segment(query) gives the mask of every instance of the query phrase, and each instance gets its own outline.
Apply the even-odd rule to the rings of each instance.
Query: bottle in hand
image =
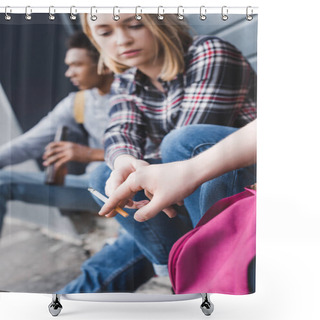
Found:
[[[63,185],[65,176],[67,173],[67,166],[63,164],[60,168],[56,168],[55,164],[51,164],[46,168],[45,173],[45,183],[51,185]],[[67,139],[67,128],[66,126],[62,126],[57,129],[54,140],[55,142],[62,141],[66,141]]]

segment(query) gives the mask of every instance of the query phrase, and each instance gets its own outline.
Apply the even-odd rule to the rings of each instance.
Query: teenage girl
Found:
[[[186,126],[197,125],[202,133],[189,136],[190,144],[199,144],[199,139],[209,147],[213,136],[220,139],[234,131],[233,127],[240,127],[256,119],[256,74],[241,53],[232,45],[212,36],[190,37],[187,22],[177,20],[176,15],[166,15],[164,21],[159,21],[156,15],[143,15],[139,22],[132,14],[122,14],[119,21],[115,21],[111,14],[97,14],[97,20],[92,21],[89,14],[83,17],[83,27],[85,32],[100,52],[101,61],[115,73],[115,79],[111,91],[113,95],[110,114],[111,120],[104,137],[105,147],[105,159],[107,164],[97,170],[92,177],[92,186],[109,195],[126,180],[128,176],[139,168],[155,161],[161,162],[160,145],[165,136],[175,129],[181,130]],[[131,213],[129,218],[116,217],[121,224],[134,238],[145,255],[155,264],[161,265],[166,270],[167,257],[172,245],[190,226],[184,228],[182,221],[183,213],[170,220],[163,212],[143,223],[136,222]],[[136,207],[132,200],[118,203],[118,205]],[[171,153],[178,152],[171,142]],[[218,197],[228,196],[227,192],[221,192]],[[238,185],[248,185],[244,178]],[[116,214],[112,212],[106,216],[111,217]],[[197,221],[191,217],[193,224]]]

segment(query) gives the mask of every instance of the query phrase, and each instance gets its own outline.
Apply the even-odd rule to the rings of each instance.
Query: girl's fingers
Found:
[[[132,208],[133,205],[134,207],[134,201],[132,199],[128,199],[126,204],[125,207],[128,208]]]
[[[153,196],[154,195],[147,190],[144,191],[144,192],[146,196],[149,200],[152,200]]]
[[[167,214],[169,218],[174,218],[177,214],[176,210],[172,207],[169,207],[162,210],[162,211],[166,213]]]
[[[133,201],[131,200],[136,193],[138,191],[142,189],[140,186],[134,184],[135,180],[134,178],[134,174],[130,174],[126,181],[121,184],[111,193],[110,192],[110,196],[108,200],[103,207],[99,214],[105,214],[110,211],[114,209],[116,206],[123,207],[128,204],[133,206]]]
[[[131,204],[134,202],[130,199],[124,199],[120,201],[117,205],[117,207],[123,208],[128,206],[128,203]]]
[[[108,197],[109,196],[123,183],[123,178],[118,172],[114,171],[113,171],[110,176],[106,183],[105,188],[105,193]]]
[[[155,194],[154,196],[150,202],[141,208],[135,213],[134,218],[136,220],[140,222],[142,222],[150,219],[157,215],[159,212],[163,211],[164,206],[167,210],[168,204],[163,203],[161,196],[158,197],[157,198]],[[168,214],[172,217],[176,215],[175,212],[171,211],[174,209],[169,209]]]
[[[118,206],[122,208],[123,207],[128,203],[130,204],[133,202],[130,202],[133,195],[131,191],[120,185],[118,189],[114,191],[108,200],[103,206],[99,212],[99,215],[105,215],[109,213],[113,210]]]
[[[149,200],[133,201],[131,199],[132,204],[130,205],[127,204],[125,207],[127,208],[134,209],[139,209],[146,205],[150,202]]]
[[[113,210],[108,214],[104,216],[107,218],[111,218],[115,217],[118,213],[117,211]]]

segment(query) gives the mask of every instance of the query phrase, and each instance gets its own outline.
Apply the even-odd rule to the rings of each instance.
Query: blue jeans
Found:
[[[98,212],[99,207],[90,195],[87,189],[89,182],[89,174],[77,175],[66,175],[65,181],[65,185],[59,186],[46,185],[44,182],[44,172],[21,172],[0,170],[0,235],[2,230],[3,221],[6,211],[6,202],[12,200],[20,200],[28,203],[39,204],[57,207],[61,209]]]
[[[176,239],[192,228],[190,220],[184,211],[179,212],[178,219],[169,219],[165,214],[161,213],[151,220],[140,223],[133,219],[134,210],[125,209],[130,215],[127,219],[117,214],[116,218],[127,231],[126,236],[121,235],[115,244],[106,246],[81,266],[83,274],[57,293],[97,292],[118,290],[124,292],[134,289],[152,276],[151,267],[151,261],[157,274],[166,274],[167,270],[168,253]],[[236,130],[232,128],[212,125],[193,125],[174,130],[164,138],[161,147],[163,162],[168,162],[187,159],[205,150]],[[185,200],[185,205],[188,210],[193,226],[197,223],[208,208],[215,202],[232,194],[242,191],[243,187],[255,182],[255,173],[254,166],[243,170],[236,170],[204,184]],[[91,176],[90,185],[104,194],[105,183],[111,171],[105,164],[95,170]],[[144,194],[140,192],[136,199],[145,198]],[[103,204],[96,199],[101,206]],[[129,286],[134,281],[134,285]]]
[[[154,276],[154,271],[151,263],[146,259],[137,246],[134,240],[128,233],[124,231],[113,244],[104,246],[101,250],[85,262],[82,266],[82,272],[80,276],[68,284],[63,288],[57,292],[58,294],[81,293],[114,292],[133,292],[141,285]]]

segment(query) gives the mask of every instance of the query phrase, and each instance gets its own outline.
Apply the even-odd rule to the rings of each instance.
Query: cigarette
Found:
[[[89,187],[88,190],[95,196],[105,203],[107,202],[108,198],[105,196],[101,194],[101,193],[94,189]],[[122,215],[122,216],[126,218],[127,217],[130,215],[121,208],[117,206],[115,209],[115,211]]]

